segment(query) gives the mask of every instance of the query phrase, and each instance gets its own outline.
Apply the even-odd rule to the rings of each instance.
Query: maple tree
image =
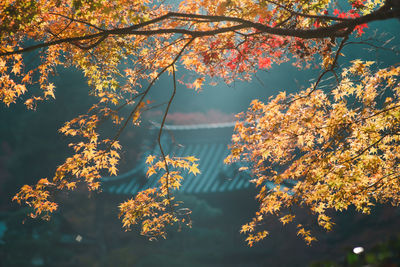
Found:
[[[399,89],[398,80],[400,68],[395,66],[374,71],[372,62],[354,61],[341,75],[337,75],[338,59],[351,36],[360,37],[369,22],[400,17],[399,1],[393,0],[351,0],[340,2],[329,0],[302,1],[298,0],[219,0],[186,0],[168,5],[163,1],[107,0],[30,0],[5,0],[0,2],[0,100],[7,106],[24,97],[27,109],[35,109],[40,101],[54,98],[55,85],[49,80],[59,67],[75,67],[83,72],[91,89],[89,93],[99,100],[86,113],[65,123],[59,132],[76,140],[70,144],[75,153],[58,167],[52,179],[43,178],[34,186],[24,185],[13,199],[33,207],[32,217],[41,216],[46,218],[58,208],[52,197],[57,190],[73,190],[79,182],[85,182],[90,190],[99,190],[101,176],[107,174],[116,175],[120,148],[118,138],[128,125],[138,126],[142,114],[151,102],[146,98],[157,80],[165,73],[170,74],[172,92],[163,116],[158,138],[161,155],[157,160],[154,156],[147,157],[148,175],[160,174],[159,188],[145,190],[119,206],[124,228],[142,222],[142,233],[151,237],[159,235],[165,236],[165,225],[177,222],[187,222],[179,217],[172,193],[179,189],[183,170],[198,174],[197,159],[193,157],[174,158],[164,154],[160,139],[168,111],[175,96],[177,83],[176,74],[177,68],[183,68],[193,73],[180,82],[199,91],[208,77],[219,78],[228,83],[238,79],[249,79],[260,69],[268,69],[277,64],[290,61],[298,67],[320,66],[323,70],[313,87],[293,95],[280,94],[265,104],[257,100],[253,101],[248,111],[240,117],[236,127],[228,163],[239,160],[249,161],[253,181],[259,189],[257,197],[261,206],[254,219],[240,230],[249,234],[247,240],[250,245],[264,238],[269,233],[259,227],[268,214],[278,215],[284,224],[294,220],[296,215],[284,211],[295,205],[307,207],[317,216],[318,224],[327,230],[331,229],[333,223],[326,210],[342,210],[353,204],[361,212],[368,213],[375,202],[399,203],[398,158]],[[332,72],[338,83],[329,93],[319,87],[324,76]],[[110,120],[115,126],[115,135],[109,138],[101,137],[98,131],[105,120]],[[298,232],[308,243],[314,239],[309,230],[299,224]],[[34,52],[41,60],[37,65],[28,64],[24,54]],[[265,184],[268,179],[278,185],[268,192]],[[279,185],[290,179],[295,185],[289,189]],[[385,97],[383,106],[378,103],[380,97]],[[122,110],[128,110],[128,115],[123,117]],[[39,87],[40,93],[33,93],[35,87]]]

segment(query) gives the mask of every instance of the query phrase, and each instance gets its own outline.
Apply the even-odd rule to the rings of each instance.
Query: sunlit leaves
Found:
[[[157,189],[153,188],[154,189],[148,189],[137,194],[134,199],[127,200],[119,206],[120,212],[120,216],[122,219],[123,227],[127,229],[141,221],[142,221],[141,228],[141,234],[147,236],[151,239],[158,236],[165,237],[166,233],[164,228],[178,220],[172,214],[167,212],[167,206],[165,201],[160,200],[157,193]]]
[[[310,242],[316,241],[316,238],[312,236],[310,230],[306,230],[303,226],[304,225],[298,224],[297,227],[298,228],[297,235],[302,237],[309,246],[312,243]]]
[[[136,0],[96,1],[76,0],[71,1],[49,0],[2,0],[0,6],[0,101],[8,106],[22,99],[28,109],[36,109],[40,101],[54,99],[56,86],[51,79],[61,67],[73,67],[82,72],[91,88],[89,93],[96,101],[87,112],[65,123],[60,132],[73,140],[70,146],[74,152],[57,169],[52,181],[42,180],[35,186],[24,186],[14,199],[25,202],[35,210],[34,216],[51,213],[58,207],[50,200],[53,190],[73,190],[79,182],[84,182],[90,190],[99,189],[102,175],[116,175],[120,148],[118,139],[125,127],[138,126],[142,113],[149,108],[145,98],[152,86],[164,72],[168,75],[178,65],[192,73],[180,81],[197,92],[205,85],[206,77],[219,78],[228,83],[241,79],[249,80],[260,69],[269,69],[277,64],[291,60],[298,67],[322,66],[327,70],[334,70],[340,50],[337,39],[348,37],[354,29],[360,36],[366,26],[355,19],[371,13],[384,5],[384,0],[349,0],[348,10],[339,10],[334,1],[326,0],[311,1],[285,0],[270,1],[234,0],[183,0],[176,5],[169,6],[162,1]],[[282,93],[265,104],[258,100],[253,101],[248,112],[241,117],[243,121],[236,125],[229,162],[245,159],[252,163],[253,181],[261,191],[256,197],[262,205],[254,220],[242,228],[242,232],[249,233],[247,241],[250,245],[266,237],[268,233],[255,228],[267,214],[279,215],[282,223],[289,223],[295,217],[279,213],[295,203],[308,207],[318,216],[318,224],[328,230],[333,226],[325,211],[329,209],[343,210],[352,205],[362,212],[368,213],[373,200],[398,202],[398,197],[394,193],[398,188],[397,179],[398,142],[397,127],[400,116],[398,109],[398,68],[384,69],[374,74],[370,69],[372,62],[355,61],[351,67],[343,72],[340,83],[330,94],[310,88],[291,97]],[[149,165],[147,176],[157,176],[160,188],[146,190],[120,206],[124,226],[128,227],[142,221],[142,234],[165,236],[165,226],[177,220],[170,192],[179,189],[183,177],[181,169],[195,175],[199,173],[197,159],[193,157],[179,158],[149,156],[145,162]],[[102,140],[100,126],[109,119],[115,128],[115,136]],[[267,180],[280,184],[288,180],[298,182],[292,189],[277,186],[271,193],[264,187]],[[382,108],[377,103],[377,98],[385,94],[384,87],[394,95],[387,98]],[[303,227],[298,232],[308,243],[314,239]],[[33,64],[23,53],[29,50],[36,60]],[[301,34],[316,32],[320,34],[313,37]],[[282,173],[268,165],[282,167]],[[348,20],[355,24],[340,26]],[[374,19],[383,19],[385,14]],[[355,99],[354,106],[349,105]]]
[[[57,209],[57,205],[55,202],[48,200],[51,196],[49,192],[57,190],[72,190],[76,188],[78,182],[85,182],[89,190],[98,190],[100,186],[100,178],[106,173],[113,175],[117,175],[117,166],[120,158],[119,153],[121,146],[117,140],[99,140],[99,134],[96,132],[99,121],[98,115],[82,115],[66,123],[59,131],[63,134],[69,136],[82,138],[83,141],[72,143],[69,146],[74,150],[74,155],[66,159],[64,163],[57,167],[55,174],[51,182],[43,179],[39,181],[35,187],[28,186],[24,186],[14,198],[19,202],[25,202],[35,210],[31,215],[32,217],[41,216],[45,218],[49,217],[50,213]]]
[[[231,30],[218,34],[202,35],[194,40],[192,45],[181,56],[182,64],[188,69],[196,71],[196,79],[186,82],[198,91],[204,82],[205,76],[221,77],[228,82],[240,77],[248,80],[258,68],[269,68],[273,65],[293,59],[296,65],[311,66],[309,61],[322,54],[326,54],[326,40],[317,37],[311,40],[288,36],[284,33],[271,34],[262,32],[256,25],[265,25],[271,28],[307,30],[317,27],[326,27],[335,22],[335,15],[339,20],[356,18],[366,14],[383,5],[384,1],[357,1],[349,0],[350,6],[347,10],[338,10],[334,1],[322,0],[299,4],[298,0],[282,1],[203,1],[183,0],[176,6],[168,6],[162,2],[152,5],[147,1],[74,1],[44,0],[35,1],[5,0],[0,5],[1,32],[0,39],[0,53],[16,51],[27,46],[29,42],[52,45],[45,45],[40,53],[41,62],[36,66],[26,66],[20,54],[12,54],[2,57],[0,64],[0,80],[3,89],[0,98],[7,106],[23,93],[23,87],[38,82],[43,92],[43,98],[31,97],[27,103],[28,108],[36,107],[34,102],[50,97],[54,98],[53,87],[48,78],[55,72],[57,66],[75,66],[84,73],[96,96],[105,92],[114,95],[108,98],[114,105],[120,104],[122,99],[137,89],[143,81],[148,81],[154,78],[158,70],[167,66],[178,52],[189,34],[181,34],[187,30],[200,33],[236,26],[242,22],[246,22],[246,26],[239,30]],[[124,75],[120,67],[123,63],[130,67],[124,67],[127,78],[127,84],[121,84],[119,77]],[[357,25],[355,29],[361,35],[364,25]],[[101,34],[114,29],[121,29],[122,33],[118,32]],[[148,34],[134,34],[135,30],[148,31]],[[24,79],[27,72],[32,72],[30,76],[33,80]],[[175,16],[167,17],[168,12],[179,12]],[[329,57],[325,56],[325,66],[329,65]],[[197,18],[206,14],[209,18]],[[331,38],[339,32],[332,32]]]
[[[50,193],[48,190],[48,188],[54,187],[54,184],[49,182],[46,178],[42,178],[44,179],[39,180],[35,187],[32,187],[28,185],[23,186],[18,194],[14,196],[13,200],[15,200],[19,203],[24,202],[33,209],[33,212],[29,215],[33,218],[40,216],[45,219],[50,219],[50,214],[56,210],[58,206],[56,203],[50,200]]]
[[[154,160],[156,157],[152,155],[149,155],[146,159],[146,164],[152,164]]]
[[[173,202],[174,198],[171,196],[172,190],[178,190],[183,179],[179,170],[188,170],[196,175],[199,171],[196,163],[197,159],[193,157],[171,158],[167,157],[154,163],[156,157],[151,155],[146,158],[146,163],[149,164],[147,174],[148,178],[154,174],[162,174],[158,179],[158,187],[145,190],[140,192],[132,199],[126,201],[119,206],[122,219],[123,227],[128,230],[133,226],[140,223],[141,234],[147,236],[151,240],[157,237],[161,237],[165,238],[166,234],[166,226],[179,222],[187,224],[189,222],[184,218],[180,218],[180,213],[178,208],[178,204]],[[166,167],[168,165],[168,172]]]
[[[235,18],[248,22],[251,26],[255,23],[285,29],[296,29],[305,30],[313,28],[315,24],[326,27],[333,23],[335,19],[324,17],[334,5],[333,1],[323,0],[299,4],[298,0],[282,1],[181,1],[178,8],[161,3],[151,6],[149,1],[62,1],[55,0],[25,1],[14,1],[8,0],[1,3],[1,28],[10,35],[0,35],[0,52],[10,52],[26,47],[25,38],[36,43],[57,42],[53,45],[46,45],[40,53],[41,62],[36,67],[26,66],[21,54],[13,54],[2,57],[0,63],[0,84],[2,88],[0,99],[7,105],[14,103],[16,99],[27,91],[28,85],[38,82],[43,92],[43,96],[35,95],[26,101],[27,108],[36,108],[36,102],[50,97],[54,98],[54,87],[49,78],[59,65],[76,67],[84,73],[93,89],[92,93],[99,98],[101,103],[107,102],[117,105],[134,96],[143,82],[152,80],[157,76],[158,70],[167,66],[179,51],[188,36],[179,32],[188,29],[194,32],[204,32],[237,25],[238,21],[230,19]],[[327,56],[327,41],[322,38],[310,40],[286,36],[282,34],[268,34],[247,25],[244,29],[237,31],[232,30],[217,35],[209,34],[196,39],[180,56],[184,67],[195,72],[197,77],[186,82],[190,87],[200,90],[204,83],[206,76],[221,77],[228,83],[237,78],[249,79],[260,67],[269,69],[272,65],[287,61],[291,57],[296,65],[311,66],[310,61],[320,54],[324,55],[325,67],[330,64],[331,57]],[[351,10],[335,10],[332,15],[341,18],[354,18],[371,11],[384,3],[380,1],[351,1]],[[178,11],[182,17],[158,19],[172,11]],[[126,29],[149,31],[157,31],[153,34],[137,35]],[[124,34],[102,34],[105,30],[124,29]],[[187,15],[204,15],[204,11],[211,19],[199,19]],[[160,32],[156,33],[159,29],[169,30],[174,29],[175,33]],[[129,66],[124,73],[119,66],[123,64]],[[125,75],[127,79],[125,84],[118,78]],[[147,24],[152,18],[156,21]],[[333,42],[328,50],[332,50]]]
[[[267,58],[259,58],[258,64],[260,69],[265,68],[270,68],[271,66],[271,59]]]
[[[250,234],[247,236],[246,241],[250,247],[254,245],[253,244],[258,242],[262,240],[269,234],[268,231],[264,231],[266,230],[262,231],[261,231],[254,234]]]
[[[287,224],[293,221],[295,217],[295,215],[289,214],[287,215],[286,215],[280,218],[280,222],[281,221],[283,225]]]
[[[256,242],[253,233],[258,233],[256,226],[265,215],[278,215],[283,225],[292,221],[296,218],[291,214],[282,216],[286,209],[295,206],[308,207],[316,217],[316,222],[327,231],[331,230],[334,224],[326,211],[331,210],[342,211],[353,205],[359,212],[369,214],[372,206],[379,202],[389,202],[394,205],[400,204],[399,192],[400,185],[397,173],[400,169],[399,131],[400,123],[399,117],[400,101],[399,83],[400,75],[400,66],[373,71],[373,63],[355,60],[349,68],[343,70],[340,84],[328,94],[311,88],[293,95],[280,94],[265,104],[255,99],[246,113],[241,115],[232,138],[231,155],[226,159],[227,163],[242,160],[249,161],[255,179],[252,180],[260,190],[257,198],[260,203],[259,211],[250,223],[242,229],[242,233],[251,233],[249,244]],[[308,244],[315,239],[309,230],[299,225],[298,235],[303,237]],[[278,185],[272,190],[267,191],[265,187],[266,180]],[[280,185],[285,181],[294,181],[295,185],[289,189]],[[391,96],[380,102],[383,94]]]

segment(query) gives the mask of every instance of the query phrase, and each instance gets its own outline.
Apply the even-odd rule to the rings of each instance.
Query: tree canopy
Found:
[[[50,78],[60,67],[79,69],[86,76],[90,92],[98,100],[87,112],[65,123],[59,133],[71,137],[74,154],[58,167],[53,178],[41,178],[35,186],[24,185],[13,199],[33,207],[32,216],[47,217],[58,208],[53,196],[57,190],[73,190],[79,182],[85,182],[90,190],[99,190],[101,177],[108,174],[116,175],[121,147],[118,140],[125,127],[139,125],[142,112],[150,106],[149,93],[162,74],[171,76],[171,94],[164,112],[158,138],[161,157],[149,156],[146,161],[149,165],[147,176],[160,174],[159,188],[145,190],[119,206],[123,223],[126,228],[141,222],[142,234],[152,237],[158,235],[165,236],[165,226],[174,222],[187,223],[180,215],[172,193],[179,189],[183,177],[182,170],[199,173],[197,159],[191,156],[177,158],[164,154],[160,139],[167,114],[174,99],[178,82],[199,91],[208,78],[220,79],[227,83],[240,79],[249,80],[259,69],[270,69],[274,65],[289,61],[299,68],[321,67],[321,74],[310,88],[291,95],[282,93],[265,103],[254,99],[248,111],[240,115],[232,138],[231,155],[226,159],[227,163],[240,160],[248,161],[253,181],[259,190],[257,196],[260,206],[253,220],[242,228],[250,245],[266,237],[268,233],[262,223],[267,215],[277,215],[284,224],[295,220],[295,214],[289,210],[295,206],[307,207],[316,216],[318,224],[327,230],[331,230],[333,222],[326,211],[347,209],[351,204],[364,213],[370,213],[370,206],[378,201],[399,205],[399,130],[400,108],[399,65],[378,70],[372,61],[355,60],[341,72],[338,64],[343,48],[352,43],[352,38],[360,38],[370,22],[392,19],[400,16],[399,0],[351,0],[345,1],[323,0],[306,1],[298,0],[227,0],[223,1],[189,0],[169,4],[163,1],[103,0],[88,1],[84,0],[5,0],[0,2],[0,99],[7,107],[23,98],[27,109],[35,109],[42,101],[54,98],[55,85]],[[106,120],[113,122],[115,134],[109,137],[98,134]],[[298,234],[310,243],[314,238],[309,229],[298,223]],[[176,77],[177,68],[185,69],[192,74],[178,81]],[[335,83],[327,88],[320,85],[327,75],[334,77]],[[28,51],[41,58],[39,63],[29,62]],[[268,180],[278,184],[273,190],[268,190],[264,183]],[[281,186],[286,180],[294,183],[292,188]]]

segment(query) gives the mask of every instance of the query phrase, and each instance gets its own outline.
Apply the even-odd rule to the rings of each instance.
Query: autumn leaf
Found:
[[[198,168],[198,164],[194,163],[189,167],[189,173],[193,173],[195,175],[199,174],[200,172]]]
[[[251,163],[249,170],[254,178],[252,182],[260,188],[257,197],[261,206],[251,222],[258,222],[264,220],[263,214],[277,215],[284,225],[294,220],[294,214],[282,215],[281,207],[291,208],[297,206],[300,198],[302,207],[307,207],[316,218],[319,226],[328,231],[332,230],[334,225],[331,217],[326,214],[328,210],[342,211],[353,205],[360,212],[369,214],[373,205],[384,198],[398,204],[397,199],[393,198],[400,189],[400,184],[394,179],[396,171],[400,166],[396,159],[400,156],[395,147],[399,144],[400,139],[389,133],[397,127],[397,123],[392,123],[390,118],[397,115],[399,111],[400,93],[395,84],[399,82],[400,66],[372,71],[374,63],[369,61],[354,60],[349,67],[343,70],[339,84],[332,92],[332,99],[321,90],[314,90],[316,85],[292,95],[280,94],[264,103],[257,100],[253,101],[246,114],[242,114],[239,118],[252,118],[244,124],[238,121],[228,162],[245,161]],[[298,234],[309,244],[316,240],[311,231],[299,225]],[[390,106],[382,107],[377,105],[380,93],[392,91],[394,97],[390,96],[384,102]],[[276,184],[274,189],[267,191],[265,186],[266,180]],[[281,187],[287,181],[292,181],[293,187]],[[252,244],[257,241],[254,236],[248,240]],[[348,138],[342,136],[345,131]],[[378,201],[376,193],[380,196]]]
[[[154,160],[156,157],[152,155],[149,155],[146,160],[146,164],[152,164]]]
[[[258,63],[258,65],[260,69],[267,68],[267,69],[271,67],[271,63],[272,63],[270,59],[268,58],[259,58]]]
[[[185,157],[185,159],[191,162],[194,162],[200,160],[198,159],[193,156],[187,156],[189,157]]]
[[[50,83],[51,84],[48,84],[45,90],[45,94],[44,92],[45,97],[48,96],[52,96],[50,97],[55,98],[54,92],[54,88],[55,88],[54,84]]]
[[[148,177],[153,176],[151,175],[158,173],[156,171],[153,167],[149,167],[146,173],[147,178]]]
[[[195,90],[197,91],[201,90],[203,84],[205,79],[206,78],[202,77],[197,79],[192,83],[194,84],[192,84]]]

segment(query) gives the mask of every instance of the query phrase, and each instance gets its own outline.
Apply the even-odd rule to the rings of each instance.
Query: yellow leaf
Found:
[[[154,160],[156,157],[152,155],[149,155],[146,160],[146,164],[152,164]]]
[[[203,77],[199,78],[197,78],[193,83],[192,85],[195,89],[195,91],[199,91],[201,89],[203,82],[204,84],[205,78]]]
[[[193,156],[188,156],[190,157],[185,157],[185,159],[191,161],[189,162],[194,162],[199,160]]]
[[[198,168],[198,164],[194,163],[189,167],[189,174],[190,172],[193,173],[195,175],[199,174],[200,172]]]
[[[153,175],[154,174],[156,174],[156,170],[152,167],[149,167],[147,173],[146,171],[146,176],[149,177]]]
[[[55,99],[54,90],[55,87],[54,84],[50,83],[51,84],[48,84],[45,90],[45,94],[44,92],[45,97],[48,96],[50,96]]]
[[[112,145],[113,148],[117,149],[121,149],[121,146],[118,141],[114,141]]]

